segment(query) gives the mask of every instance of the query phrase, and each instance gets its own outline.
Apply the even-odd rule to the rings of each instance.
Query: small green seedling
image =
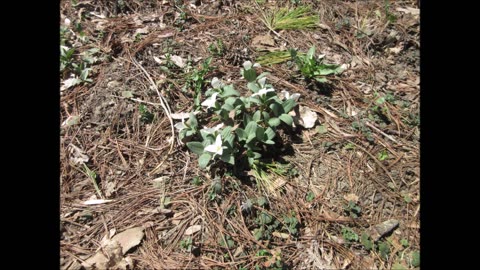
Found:
[[[328,81],[326,76],[340,74],[344,69],[341,65],[331,64],[324,63],[324,58],[318,59],[315,56],[315,46],[311,47],[306,55],[299,54],[296,50],[292,49],[291,48],[290,53],[302,75],[307,79],[313,79],[321,83],[326,83]]]

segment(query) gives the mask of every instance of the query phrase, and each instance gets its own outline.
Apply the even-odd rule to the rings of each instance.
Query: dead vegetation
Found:
[[[134,1],[77,0],[61,1],[62,27],[66,28],[64,45],[75,49],[70,63],[85,63],[91,83],[81,83],[61,90],[62,125],[61,134],[61,269],[96,268],[123,269],[366,269],[415,268],[419,243],[420,196],[419,189],[419,17],[416,1],[217,1]],[[276,177],[277,196],[261,193],[248,174],[243,180],[227,173],[206,172],[198,168],[195,155],[182,145],[173,132],[170,114],[192,111],[197,88],[204,92],[213,76],[241,87],[240,67],[245,60],[254,61],[270,52],[286,51],[293,48],[305,54],[312,45],[330,63],[347,64],[348,69],[325,84],[306,81],[288,59],[271,66],[263,65],[261,70],[270,72],[269,80],[275,88],[300,93],[299,105],[310,108],[318,117],[315,127],[310,129],[299,127],[291,131],[279,157],[292,166],[283,178]],[[319,19],[315,28],[291,29],[268,29],[262,15],[285,6],[308,6]],[[136,229],[122,241],[111,241],[128,229]],[[97,60],[86,59],[83,53],[93,48],[100,49],[92,56]],[[200,73],[208,56],[213,58],[208,70]],[[112,200],[93,204],[83,204],[92,199]],[[74,71],[61,73],[63,83]],[[368,249],[369,240],[375,245]]]

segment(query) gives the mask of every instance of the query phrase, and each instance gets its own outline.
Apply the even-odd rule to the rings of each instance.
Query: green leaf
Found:
[[[260,88],[256,82],[250,82],[247,84],[247,88],[254,93],[257,93],[260,89]]]
[[[220,157],[221,160],[225,162],[230,164],[235,165],[235,160],[233,154],[232,156],[232,152],[226,149],[225,149]]]
[[[412,260],[411,261],[411,265],[414,267],[419,267],[420,265],[420,253],[419,251],[415,251],[411,253]]]
[[[292,126],[293,120],[292,116],[291,116],[287,114],[283,114],[279,116],[279,119],[283,121],[285,123],[290,126]]]
[[[244,70],[243,75],[245,79],[249,82],[254,82],[256,80],[257,76],[255,69],[251,68],[253,69]]]
[[[204,153],[201,155],[200,156],[198,160],[199,167],[203,169],[207,166],[212,157],[209,153]]]
[[[373,241],[372,241],[367,233],[363,232],[361,236],[360,243],[364,246],[367,251],[369,251],[373,249]]]
[[[194,114],[191,111],[190,116],[188,122],[192,129],[197,130],[198,126],[198,122]]]
[[[260,121],[261,117],[261,111],[256,111],[253,116],[252,119],[252,120],[256,122]]]
[[[315,80],[321,83],[325,83],[329,81],[324,77],[315,77]]]
[[[291,111],[296,105],[296,103],[294,99],[287,99],[287,100],[283,102],[282,106],[284,110],[284,113],[287,113]]]
[[[391,269],[394,270],[407,270],[408,268],[401,264],[397,262],[398,263],[393,264]]]
[[[247,134],[247,138],[249,138],[252,133],[254,137],[255,136],[257,127],[258,125],[254,121],[250,121],[252,122],[249,122],[245,128],[245,133]]]
[[[247,134],[246,133],[243,129],[239,128],[238,127],[235,131],[240,141],[241,140],[245,140],[247,138]]]
[[[220,93],[220,97],[224,98],[225,97],[236,96],[240,96],[239,92],[234,89],[233,86],[234,85],[228,85],[223,87],[223,91],[221,95]]]
[[[202,143],[198,142],[189,142],[186,144],[189,149],[194,153],[198,155],[202,155],[204,151],[204,145]]]
[[[274,130],[272,128],[268,127],[265,131],[265,135],[266,134],[268,139],[271,140],[276,136],[274,135],[276,135]]]
[[[327,127],[324,125],[320,125],[316,127],[315,130],[318,134],[323,134],[328,132]]]
[[[275,102],[271,104],[270,103],[269,107],[273,112],[275,116],[277,116],[283,113],[283,109],[282,105],[278,104],[280,103]]]
[[[253,233],[254,237],[257,241],[261,240],[263,236],[263,229],[261,228],[256,228],[258,229],[254,229]]]
[[[234,107],[231,105],[227,103],[223,104],[221,108],[226,111],[229,112],[232,110],[234,110]]]
[[[266,140],[264,143],[266,144],[273,145],[276,143],[274,141],[267,139],[269,140]]]
[[[252,140],[256,138],[256,133],[250,133],[247,138],[246,141],[246,143],[248,143],[252,141]]]
[[[315,46],[312,46],[307,53],[306,58],[308,59],[312,59],[314,58],[315,50]]]
[[[257,140],[262,141],[264,140],[264,133],[265,131],[263,127],[259,126],[258,126],[256,130],[256,136]]]
[[[279,118],[273,117],[274,118],[270,118],[268,121],[269,126],[271,127],[275,127],[277,126],[281,124],[279,123],[281,123]]]
[[[390,247],[388,243],[383,241],[378,244],[378,247],[381,257],[386,260],[387,258],[388,260],[388,256],[390,253]]]
[[[268,112],[264,111],[263,110],[262,114],[264,121],[268,121],[270,118],[270,116]]]

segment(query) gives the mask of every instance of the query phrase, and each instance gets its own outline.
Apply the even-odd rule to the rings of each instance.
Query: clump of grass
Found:
[[[264,19],[263,20],[267,27],[273,30],[299,29],[313,28],[317,26],[319,21],[319,16],[311,13],[310,7],[305,6],[301,6],[293,9],[285,8],[281,8],[268,14],[263,14]]]

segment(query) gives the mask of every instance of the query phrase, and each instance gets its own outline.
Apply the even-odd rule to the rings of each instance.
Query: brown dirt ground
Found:
[[[278,259],[285,269],[388,269],[401,265],[410,269],[412,252],[420,250],[419,133],[419,15],[408,12],[418,8],[417,1],[392,1],[386,13],[385,1],[296,1],[311,6],[320,17],[321,27],[305,30],[287,30],[274,34],[261,22],[259,9],[286,6],[295,1],[249,1],[139,1],[77,0],[75,6],[72,1],[61,1],[62,26],[66,17],[71,20],[70,29],[76,33],[75,24],[80,23],[88,41],[80,42],[73,37],[68,43],[76,48],[76,54],[97,47],[104,58],[92,66],[92,83],[75,86],[61,92],[62,122],[70,116],[80,116],[79,124],[61,127],[61,269],[81,269],[80,264],[99,250],[103,239],[113,228],[118,232],[135,227],[143,227],[145,235],[141,243],[127,254],[133,265],[130,269],[256,269],[267,269],[273,253],[282,253]],[[170,152],[171,125],[159,103],[159,97],[133,59],[141,64],[157,84],[173,112],[191,111],[193,107],[193,89],[182,90],[188,76],[181,68],[170,66],[166,72],[154,59],[168,53],[192,60],[192,70],[199,69],[203,60],[210,56],[209,45],[221,39],[225,47],[224,55],[213,56],[213,70],[204,76],[207,81],[214,77],[229,81],[242,90],[244,84],[239,72],[243,60],[255,60],[261,53],[251,43],[257,35],[270,35],[277,47],[296,48],[305,53],[312,45],[330,62],[350,65],[347,70],[331,80],[330,89],[321,89],[307,84],[288,63],[261,67],[271,73],[270,81],[276,89],[286,89],[303,94],[299,102],[318,112],[319,122],[327,127],[327,132],[321,134],[312,129],[296,129],[289,144],[290,151],[281,157],[292,164],[297,173],[290,176],[279,190],[279,196],[269,196],[267,209],[256,205],[250,213],[241,212],[241,203],[264,195],[256,187],[226,174],[215,180],[212,175],[198,168],[195,155],[177,141]],[[379,240],[391,246],[387,257],[378,250],[367,251],[359,241],[347,242],[342,238],[342,229],[348,227],[359,236],[370,227],[392,219],[399,220],[399,227]],[[257,227],[255,219],[262,210],[281,221],[283,216],[292,214],[299,222],[297,234],[257,241],[251,232]],[[78,155],[75,146],[89,158],[85,165],[96,174],[96,181],[103,196],[113,202],[97,205],[82,205],[83,201],[97,197],[97,192],[82,166],[72,162]],[[193,250],[189,252],[179,244],[187,238],[184,231],[192,225],[201,225],[201,230],[192,235]],[[350,194],[361,209],[361,215],[354,219],[344,209]],[[385,96],[386,118],[379,117],[374,108],[377,96]],[[155,115],[151,124],[141,120],[139,104],[144,104]],[[223,186],[220,196],[212,201],[208,196],[216,180]],[[191,183],[196,175],[204,180],[199,186]],[[230,248],[220,244],[224,239],[234,240]],[[389,156],[380,162],[378,155],[385,149]],[[132,91],[134,98],[124,98],[121,91]],[[271,255],[262,256],[257,253],[265,249]],[[387,14],[395,15],[396,21],[388,21]],[[146,34],[136,35],[137,29],[144,29]],[[69,73],[62,73],[61,80],[68,78]],[[408,240],[408,247],[399,243]],[[306,200],[310,192],[315,197]],[[163,204],[166,197],[171,203]]]

